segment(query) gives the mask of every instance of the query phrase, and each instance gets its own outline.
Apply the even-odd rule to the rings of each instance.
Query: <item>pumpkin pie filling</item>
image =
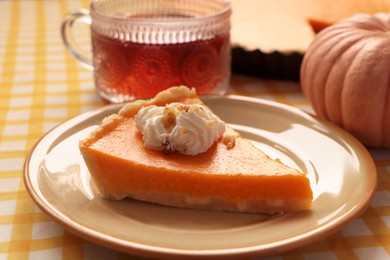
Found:
[[[179,102],[185,104],[202,103],[193,91],[183,87],[178,87],[170,89],[150,100],[133,102],[127,105],[117,114],[109,117],[103,121],[102,125],[87,138],[80,142],[80,149],[97,188],[103,197],[114,199],[122,199],[126,197],[177,207],[206,209],[243,212],[259,212],[270,213],[307,210],[311,208],[312,192],[309,181],[304,174],[283,164],[277,160],[273,160],[242,137],[227,125],[225,133],[206,151],[195,155],[182,154],[176,151],[168,154],[155,150],[146,148],[141,134],[136,127],[135,116],[141,107],[153,105],[158,105],[162,106],[173,102]]]

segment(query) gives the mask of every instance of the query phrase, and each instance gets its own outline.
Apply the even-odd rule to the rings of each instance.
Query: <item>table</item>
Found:
[[[137,256],[131,256],[96,245],[73,235],[62,228],[36,206],[26,190],[22,179],[24,159],[31,147],[49,130],[64,121],[83,112],[101,107],[106,105],[97,95],[94,89],[91,72],[84,69],[64,50],[60,35],[60,23],[64,16],[71,10],[81,7],[88,8],[89,1],[29,1],[0,1],[0,72],[0,259],[144,259]],[[378,149],[369,149],[378,170],[378,185],[376,193],[368,209],[358,218],[341,230],[324,239],[268,259],[389,259],[390,252],[390,150]],[[230,93],[267,99],[287,104],[311,112],[310,106],[304,97],[297,82],[281,82],[234,75],[232,76]],[[88,44],[88,36],[81,40]]]

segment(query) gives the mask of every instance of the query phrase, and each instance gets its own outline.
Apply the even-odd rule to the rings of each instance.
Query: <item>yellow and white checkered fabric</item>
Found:
[[[82,7],[88,8],[90,2],[85,0],[51,1],[10,1],[0,1],[0,188],[0,259],[142,259],[135,256],[130,256],[90,243],[67,232],[38,208],[26,192],[22,177],[24,159],[28,152],[44,133],[53,127],[71,117],[104,105],[103,101],[95,93],[92,78],[92,73],[80,67],[76,61],[65,50],[60,37],[60,25],[62,20],[69,11]],[[332,236],[304,247],[272,257],[271,259],[390,259],[390,150],[371,150],[378,169],[378,188],[371,205],[363,215]],[[303,96],[297,83],[267,81],[247,77],[233,76],[231,93],[271,99],[310,111],[310,107]],[[88,34],[79,40],[88,45]]]

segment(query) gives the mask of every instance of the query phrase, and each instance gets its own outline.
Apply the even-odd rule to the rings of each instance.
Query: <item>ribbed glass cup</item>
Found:
[[[221,95],[225,93],[229,85],[230,73],[230,28],[231,3],[226,0],[97,0],[92,3],[90,8],[94,78],[98,93],[106,100],[117,103],[142,98],[148,98],[169,87],[179,85],[183,85],[196,88],[198,95]]]

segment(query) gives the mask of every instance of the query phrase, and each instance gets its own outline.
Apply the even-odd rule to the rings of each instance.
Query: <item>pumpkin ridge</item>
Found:
[[[332,95],[333,99],[338,96],[340,97],[338,101],[339,101],[339,106],[337,107],[337,111],[334,111],[334,104],[330,104],[327,102],[325,102],[326,108],[328,110],[329,120],[335,122],[344,128],[344,124],[343,101],[343,95],[345,82],[348,74],[351,68],[350,65],[344,73],[340,73],[340,67],[343,68],[344,60],[345,56],[351,54],[348,52],[354,52],[353,57],[360,51],[352,46],[365,39],[361,37],[355,39],[352,44],[342,51],[342,54],[338,57],[337,61],[332,68],[327,79],[325,83],[325,89],[327,90],[325,94],[325,98],[330,101]],[[334,74],[342,76],[337,82],[333,83]],[[335,95],[328,94],[331,89],[339,92]],[[332,84],[337,84],[337,87],[336,87]]]
[[[385,29],[386,27],[388,32],[390,29],[390,15],[386,14],[383,15],[387,17],[383,19],[386,19],[386,23],[384,23]]]
[[[389,32],[390,26],[390,15],[386,13],[379,13],[375,16],[375,20],[372,21],[374,25],[376,25],[379,31],[380,30],[382,32]]]
[[[310,81],[302,81],[301,84],[306,96],[309,95],[309,100],[320,100],[322,96],[326,96],[327,84],[328,77],[324,78],[324,76],[328,75],[335,66],[340,57],[340,56],[333,54],[348,49],[348,44],[343,43],[346,42],[351,43],[358,42],[364,38],[357,34],[356,38],[351,38],[350,32],[342,32],[337,34],[338,37],[342,37],[342,41],[337,41],[337,37],[319,37],[318,42],[321,43],[326,42],[327,46],[321,45],[321,48],[315,48],[307,55],[305,55],[303,63],[305,67],[313,64],[310,71],[303,71],[303,74],[308,73],[313,74]],[[330,119],[326,103],[324,104],[320,102],[311,102],[313,108],[318,114],[326,119]],[[324,66],[323,60],[327,60],[330,66]],[[323,88],[319,88],[319,86],[323,86]],[[324,53],[324,55],[318,55]],[[325,67],[326,71],[323,71]],[[341,35],[346,34],[348,35]]]
[[[346,117],[344,121],[347,126],[346,129],[349,131],[365,144],[371,146],[378,146],[381,138],[381,133],[377,131],[383,127],[378,118],[383,118],[383,110],[373,109],[372,108],[383,104],[384,95],[378,94],[378,88],[377,86],[379,77],[375,76],[375,70],[368,66],[368,61],[372,61],[372,56],[376,57],[377,50],[383,50],[382,42],[372,41],[371,38],[367,38],[364,45],[357,54],[353,64],[350,65],[352,70],[360,72],[354,74],[358,75],[351,81],[347,83],[349,92],[344,99],[348,101],[348,104],[344,107],[350,117]],[[359,70],[362,68],[361,64],[366,64],[363,71]],[[384,59],[380,59],[375,62],[376,65]],[[373,79],[377,82],[372,83]],[[360,81],[360,84],[355,83]]]
[[[340,31],[335,33],[330,36],[325,34],[321,34],[326,37],[322,37],[319,33],[319,40],[315,42],[310,46],[309,53],[305,54],[301,69],[301,74],[309,73],[315,76],[308,79],[312,79],[308,82],[304,81],[305,77],[300,77],[304,80],[300,82],[304,92],[307,92],[304,94],[309,96],[309,100],[317,100],[316,95],[318,95],[319,90],[315,87],[317,86],[316,81],[318,81],[318,75],[317,73],[322,65],[321,62],[317,63],[313,58],[308,59],[307,57],[315,57],[319,55],[317,53],[320,49],[316,47],[316,43],[321,45],[322,43],[332,39],[334,35],[338,36],[340,34],[345,32]],[[326,113],[321,113],[324,111],[318,107],[319,104],[314,102],[310,102],[316,112],[327,118]],[[337,46],[337,44],[327,44],[326,53],[328,54],[331,50]],[[306,70],[307,64],[312,64],[310,63],[315,63],[312,69],[308,73]],[[324,95],[323,91],[320,92]],[[323,46],[322,44],[322,48],[324,48]]]
[[[384,19],[390,17],[385,13],[378,13],[377,15],[373,16],[372,16],[368,14],[358,14],[344,20],[343,20],[337,24],[343,24],[345,29],[349,30],[354,29],[355,33],[373,34],[374,35],[378,34],[379,35],[388,29],[389,29],[389,25],[385,23],[383,23],[383,16],[382,18],[379,16],[384,15]],[[388,23],[388,19],[386,19],[387,21]]]
[[[321,44],[319,41],[315,41],[311,43],[310,47],[306,53],[307,54],[309,52],[315,53],[317,49],[316,43]],[[331,38],[338,35],[339,34],[344,32],[341,31],[339,32],[334,33],[336,34],[327,35],[323,35],[328,37],[322,37],[321,39],[324,41],[328,40],[328,38]],[[302,62],[301,70],[305,70],[306,66],[306,63],[304,62]],[[321,31],[319,35],[321,35],[322,32],[323,34],[323,31]],[[332,47],[334,46],[330,46],[330,48]],[[323,29],[325,30],[328,28]],[[307,55],[306,55],[304,56],[309,56]],[[321,36],[317,36],[319,37]],[[323,38],[325,39],[322,39]]]
[[[329,80],[334,78],[332,73],[334,70],[337,76],[340,69],[344,65],[343,58],[350,49],[355,45],[360,43],[366,39],[358,34],[356,38],[349,38],[350,36],[348,35],[337,43],[343,47],[336,51],[341,52],[341,55],[337,56],[328,74],[329,75],[326,79],[325,84],[324,82],[325,88],[325,99],[329,100],[330,93],[329,95],[330,88],[337,88],[333,86],[331,81],[329,84]],[[343,98],[344,84],[346,80],[346,76],[352,67],[348,67],[346,73],[342,75],[341,81],[335,82],[340,90],[339,92],[340,96],[340,101],[337,112],[331,112],[335,105],[325,101],[325,107],[327,111],[327,118],[332,121],[336,121],[340,126],[344,127],[343,102]],[[360,52],[359,48],[355,53],[354,57]],[[341,116],[339,118],[335,118],[337,113]],[[344,43],[344,40],[348,43]]]

